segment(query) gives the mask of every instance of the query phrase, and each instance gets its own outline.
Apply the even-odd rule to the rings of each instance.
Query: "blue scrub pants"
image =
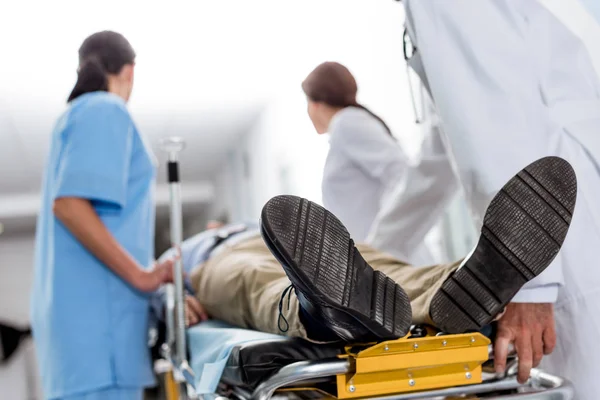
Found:
[[[144,396],[144,388],[127,388],[111,387],[109,388],[104,388],[96,391],[83,393],[71,396],[53,399],[51,400],[143,400]]]

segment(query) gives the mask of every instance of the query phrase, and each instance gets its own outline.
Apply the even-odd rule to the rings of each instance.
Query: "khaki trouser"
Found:
[[[211,317],[241,327],[276,334],[281,334],[306,338],[306,332],[299,318],[298,301],[293,292],[285,299],[281,310],[290,327],[283,333],[279,327],[279,307],[283,291],[291,284],[279,262],[273,257],[260,236],[255,236],[222,251],[194,270],[191,275],[191,280],[198,299]],[[400,285],[407,293],[411,301],[413,317],[413,323],[431,323],[429,316],[429,305],[433,296],[448,276],[458,268],[459,262],[451,264],[422,267],[412,267],[386,254],[364,245],[356,246],[368,264],[376,270],[380,270]]]

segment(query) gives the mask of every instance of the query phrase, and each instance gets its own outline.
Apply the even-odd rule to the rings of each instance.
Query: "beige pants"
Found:
[[[198,299],[211,317],[237,326],[280,335],[307,337],[298,315],[298,301],[293,292],[284,299],[282,312],[290,327],[283,333],[279,327],[279,306],[283,291],[291,284],[280,264],[272,255],[259,234],[222,251],[194,270],[191,276],[192,284],[197,294]],[[380,270],[400,285],[407,293],[411,301],[413,317],[413,323],[431,323],[428,312],[431,299],[448,276],[458,268],[459,262],[451,264],[422,267],[412,267],[386,254],[364,245],[356,246],[368,264],[376,270]]]

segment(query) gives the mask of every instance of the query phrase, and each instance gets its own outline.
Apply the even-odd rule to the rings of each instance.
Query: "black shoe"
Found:
[[[493,199],[486,212],[480,238],[475,250],[463,264],[443,285],[435,295],[430,306],[430,315],[437,328],[449,333],[461,333],[480,330],[498,315],[524,285],[544,271],[558,253],[567,234],[576,202],[577,184],[575,172],[567,161],[557,157],[545,157],[531,164],[521,171],[507,183]]]
[[[314,320],[331,330],[341,339],[348,342],[378,341],[403,337],[410,329],[412,314],[408,297],[402,288],[381,272],[373,270],[363,259],[345,227],[334,215],[320,206],[305,199],[293,196],[277,196],[267,202],[262,211],[261,220],[261,229],[265,242],[276,258],[280,261],[296,292],[301,308]]]
[[[0,323],[0,365],[9,361],[14,354],[18,351],[20,346],[25,339],[31,336],[31,330],[29,329],[23,330]]]

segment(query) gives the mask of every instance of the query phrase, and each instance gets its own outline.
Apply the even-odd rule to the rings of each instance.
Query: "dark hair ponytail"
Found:
[[[96,57],[92,56],[83,62],[79,67],[77,81],[67,101],[70,102],[83,94],[98,91],[108,91],[108,77],[100,61]]]
[[[353,106],[361,109],[367,112],[368,113],[382,124],[389,135],[393,137],[391,130],[381,117],[380,117],[373,112],[369,109],[361,104],[360,104],[356,102],[356,103],[351,106]]]
[[[351,106],[362,109],[368,113],[376,119],[382,124],[389,135],[393,136],[390,129],[382,119],[370,110],[356,101],[357,89],[357,84],[353,76],[346,67],[336,62],[324,62],[315,68],[302,83],[302,88],[307,97],[311,100],[317,102],[322,102],[330,106],[343,108]]]
[[[134,63],[135,59],[135,53],[129,42],[120,34],[110,31],[104,31],[93,34],[84,41],[79,50],[79,64],[77,81],[68,98],[68,102],[72,101],[83,94],[98,91],[108,91],[108,75],[113,74],[118,74],[125,65]]]

